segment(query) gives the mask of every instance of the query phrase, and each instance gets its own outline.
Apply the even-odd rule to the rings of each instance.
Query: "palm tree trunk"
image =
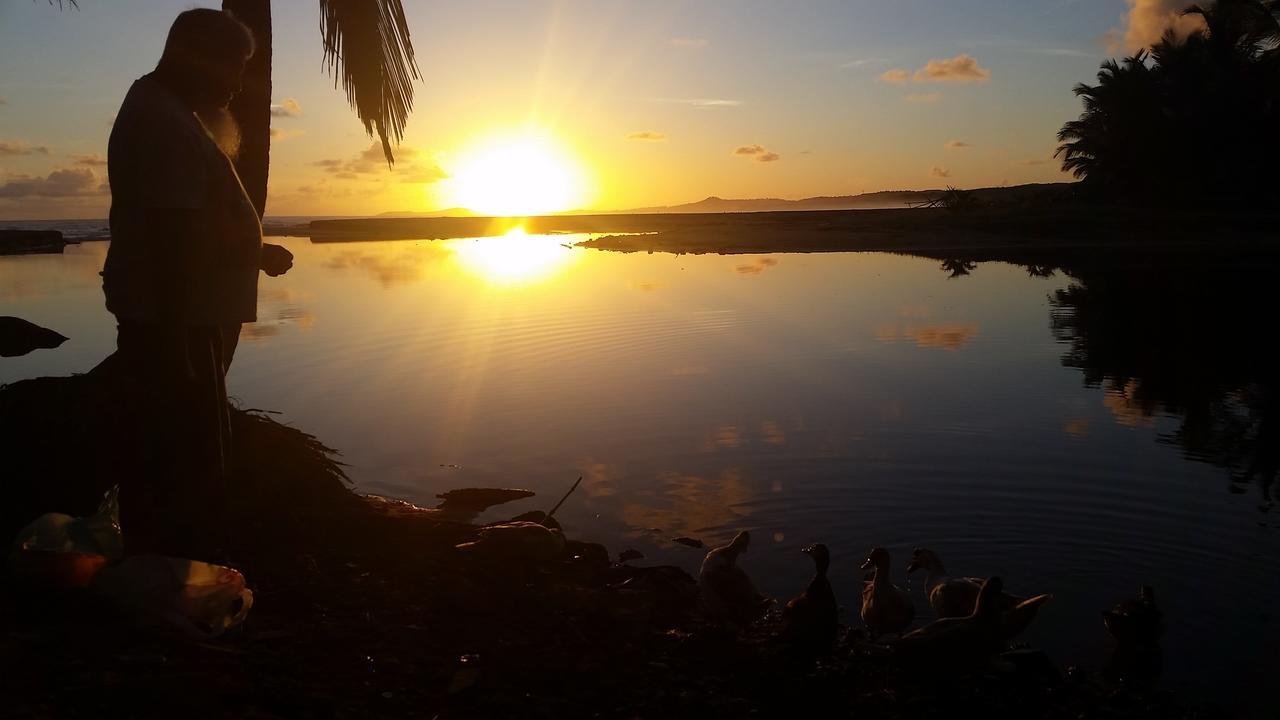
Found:
[[[260,218],[265,213],[270,149],[270,127],[272,33],[270,0],[222,0],[223,10],[231,12],[252,31],[257,48],[246,66],[242,90],[232,101],[230,109],[241,130],[242,138],[240,152],[236,160],[236,170]]]

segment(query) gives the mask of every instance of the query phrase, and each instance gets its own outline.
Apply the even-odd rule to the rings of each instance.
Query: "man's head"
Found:
[[[227,106],[234,94],[239,91],[246,61],[252,56],[255,48],[253,36],[249,29],[228,12],[210,9],[193,9],[179,14],[170,29],[158,68],[167,75],[182,81],[184,98],[198,112]]]
[[[193,9],[179,14],[171,27],[157,71],[196,114],[213,139],[228,156],[235,157],[239,150],[240,131],[227,107],[233,96],[239,92],[246,62],[254,54],[255,44],[251,31],[228,12],[209,9]]]

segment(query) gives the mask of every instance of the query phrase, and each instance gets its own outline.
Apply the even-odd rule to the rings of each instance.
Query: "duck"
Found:
[[[952,577],[947,575],[947,571],[938,554],[927,548],[915,548],[907,570],[909,574],[921,569],[926,570],[925,593],[937,618],[964,617],[972,613],[984,579],[979,577]],[[1001,592],[999,605],[1002,611],[1009,611],[1027,599]]]
[[[1103,613],[1104,625],[1109,634],[1119,643],[1158,645],[1163,634],[1163,614],[1156,605],[1154,589],[1149,585],[1143,585],[1139,590],[1137,597],[1123,600],[1112,609]]]
[[[892,645],[894,654],[908,661],[930,665],[942,670],[951,670],[962,673],[973,668],[975,662],[981,663],[1001,650],[1004,645],[999,596],[1003,589],[1003,582],[997,575],[984,581],[973,611],[968,616],[941,618],[907,634]]]
[[[743,530],[737,534],[729,544],[710,550],[705,556],[700,569],[698,584],[702,604],[710,620],[718,624],[733,627],[749,624],[763,615],[771,601],[758,591],[745,571],[737,566],[738,557],[749,549],[750,533]]]
[[[1001,612],[1000,623],[1003,639],[1010,640],[1019,635],[1028,627],[1035,618],[1043,605],[1053,599],[1053,594],[1041,594],[1019,601],[1016,605]],[[1011,596],[1004,595],[997,599],[997,604],[1004,608]]]
[[[478,529],[475,540],[455,545],[455,550],[472,555],[521,561],[531,564],[545,563],[553,560],[561,554],[565,546],[565,537],[559,528],[549,528],[536,522],[514,521],[485,526]]]
[[[1104,626],[1116,643],[1104,667],[1104,675],[1111,680],[1143,686],[1152,686],[1160,679],[1163,668],[1163,652],[1161,646],[1163,631],[1163,614],[1156,605],[1154,589],[1147,584],[1139,588],[1138,597],[1123,600],[1111,610],[1103,612]]]
[[[892,584],[890,576],[890,555],[884,547],[874,547],[860,569],[874,568],[873,578],[864,584],[862,592],[861,617],[873,639],[879,635],[889,633],[901,635],[914,619],[915,610],[906,592]]]
[[[811,556],[815,566],[815,575],[802,593],[788,601],[783,610],[783,636],[795,649],[810,653],[819,653],[830,650],[835,640],[838,627],[838,606],[832,586],[827,575],[830,562],[830,554],[826,545],[818,543],[805,547],[800,551]]]

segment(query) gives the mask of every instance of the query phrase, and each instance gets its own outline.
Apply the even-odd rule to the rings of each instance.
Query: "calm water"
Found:
[[[901,585],[911,546],[932,546],[955,573],[1001,574],[1014,592],[1056,594],[1025,638],[1066,663],[1102,664],[1106,643],[1099,612],[1147,582],[1155,586],[1168,619],[1166,684],[1262,710],[1275,707],[1264,682],[1279,677],[1280,524],[1269,510],[1268,487],[1243,477],[1274,460],[1275,395],[1265,337],[1275,331],[1272,293],[1224,310],[1194,302],[1197,318],[1157,287],[1116,275],[1032,277],[1024,268],[992,262],[954,279],[935,260],[880,254],[685,256],[607,253],[561,246],[578,238],[517,237],[478,240],[317,245],[285,238],[298,260],[289,276],[262,281],[259,324],[248,326],[228,384],[245,406],[271,409],[342,450],[360,489],[433,505],[435,493],[459,486],[520,486],[538,491],[537,499],[498,508],[495,517],[551,504],[579,474],[584,485],[562,512],[568,531],[695,571],[702,554],[667,542],[678,534],[719,542],[745,527],[756,539],[744,563],[764,590],[786,597],[802,588],[812,569],[798,548],[819,540],[832,547],[836,588],[855,620],[860,560],[875,543],[891,548]],[[114,347],[113,325],[103,309],[98,276],[107,245],[91,242],[59,255],[0,258],[0,313],[21,316],[72,337],[62,348],[0,361],[0,381],[87,370]]]

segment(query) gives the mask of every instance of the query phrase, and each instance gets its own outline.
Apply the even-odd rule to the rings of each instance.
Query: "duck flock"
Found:
[[[925,571],[925,592],[936,619],[912,630],[916,609],[907,592],[892,583],[890,553],[880,546],[870,551],[861,569],[871,574],[864,580],[860,600],[860,617],[871,642],[904,662],[946,670],[967,670],[999,653],[1032,623],[1041,607],[1053,598],[1049,593],[1026,597],[1006,593],[1000,577],[985,578],[950,576],[937,553],[927,548],[915,548],[906,572]],[[764,616],[774,602],[760,593],[737,561],[750,545],[749,532],[739,532],[729,544],[709,550],[699,572],[699,593],[708,619],[724,628],[740,629]],[[832,649],[839,635],[839,605],[828,577],[830,554],[826,545],[816,544],[802,549],[815,562],[815,575],[803,592],[786,602],[781,611],[781,636],[794,648],[815,655]],[[1163,622],[1150,587],[1143,587],[1136,599],[1125,600],[1103,615],[1104,623],[1121,648],[1137,653],[1158,647]]]

